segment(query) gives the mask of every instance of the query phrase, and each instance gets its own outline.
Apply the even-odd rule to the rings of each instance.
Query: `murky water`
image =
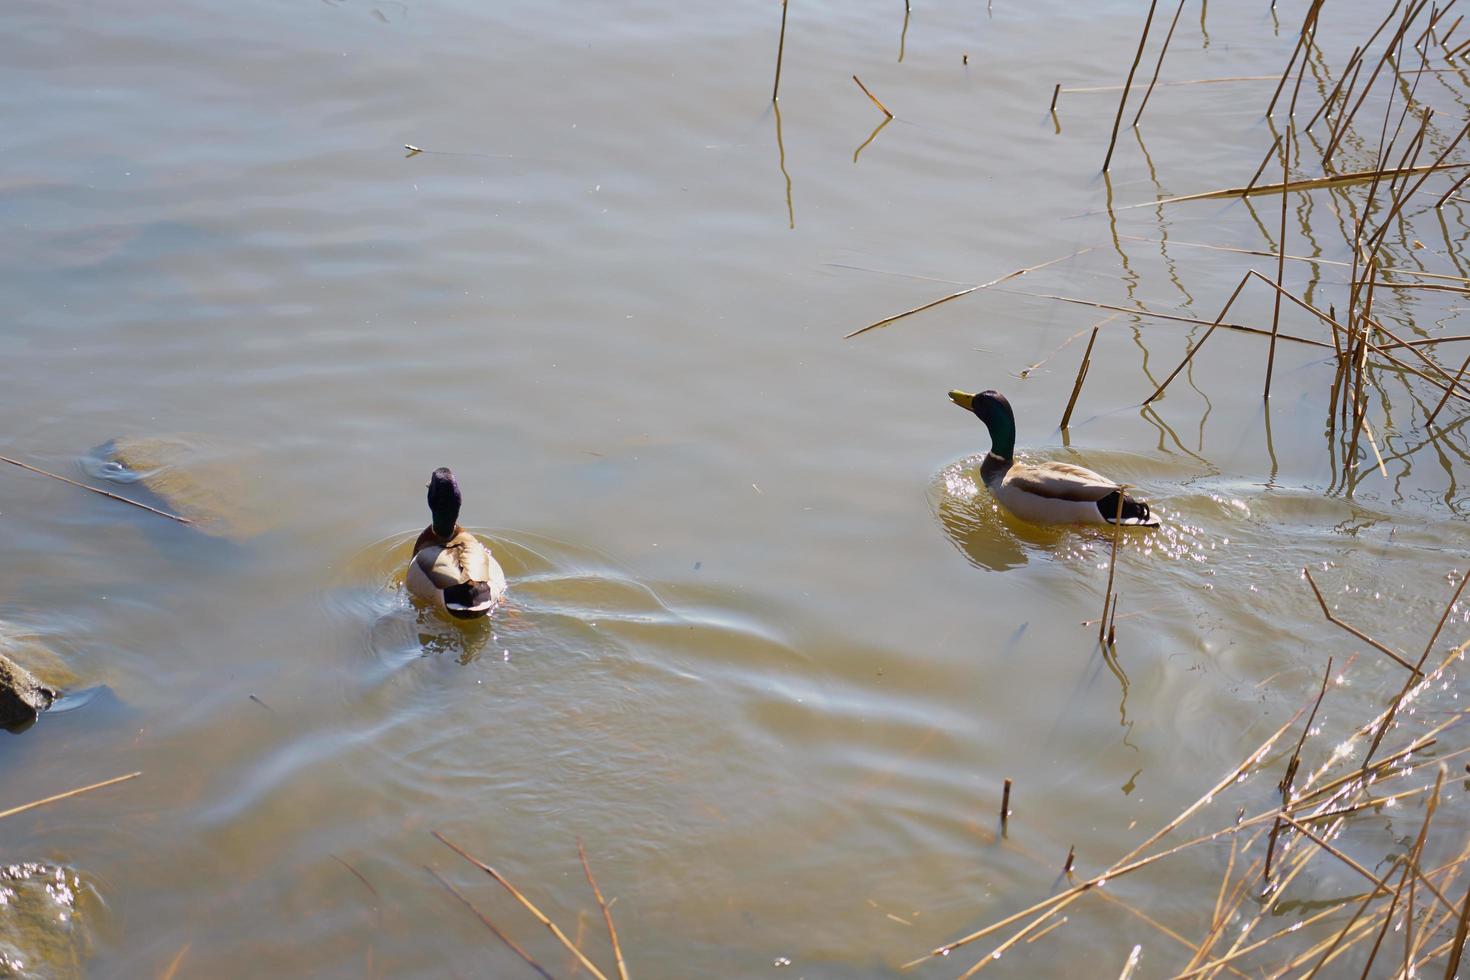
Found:
[[[1314,694],[1327,656],[1359,653],[1329,718],[1349,725],[1384,703],[1399,668],[1324,623],[1301,568],[1384,642],[1413,650],[1464,566],[1464,430],[1423,449],[1424,392],[1388,375],[1376,425],[1389,475],[1365,477],[1349,497],[1324,434],[1332,366],[1320,349],[1282,344],[1269,418],[1260,407],[1261,340],[1223,333],[1151,412],[1136,408],[1202,328],[1120,315],[1104,325],[1070,433],[1056,431],[1089,327],[1110,313],[1028,294],[1066,295],[1211,319],[1242,273],[1271,261],[1185,243],[1270,250],[1276,200],[1099,210],[1245,182],[1273,138],[1262,115],[1270,80],[1159,88],[1137,133],[1124,128],[1109,184],[1097,175],[1118,93],[1064,93],[1055,122],[1046,110],[1052,86],[1118,85],[1136,43],[1143,5],[1012,2],[842,5],[791,1],[779,118],[769,104],[779,5],[316,2],[20,3],[0,8],[0,215],[2,453],[164,505],[103,461],[117,440],[163,439],[192,461],[201,507],[228,515],[219,528],[188,528],[9,466],[0,476],[0,621],[55,650],[91,698],[0,744],[0,809],[136,769],[142,778],[0,823],[0,861],[55,861],[82,870],[101,901],[90,967],[98,976],[517,975],[526,968],[423,869],[439,869],[558,977],[570,962],[531,918],[430,835],[437,829],[501,870],[605,964],[611,961],[576,852],[581,838],[614,913],[634,976],[883,977],[932,946],[1046,895],[1069,846],[1100,868],[1171,817]],[[977,479],[986,432],[944,397],[950,387],[1005,389],[1030,453],[1085,463],[1142,489],[1166,526],[1123,539],[1117,673],[1095,643],[1112,539],[1094,530],[1038,531],[997,513]],[[453,466],[465,491],[464,520],[491,542],[511,578],[510,604],[488,625],[455,626],[415,612],[395,578],[426,515],[423,481],[439,465]],[[1303,3],[1261,4],[1188,7],[1165,78],[1273,75],[1288,58]],[[1073,969],[1078,949],[1121,966],[1143,925],[1078,916],[1067,939],[1029,946],[1009,976]],[[1347,259],[1333,209],[1348,196],[1293,197],[1289,251]],[[1452,209],[1410,219],[1425,249],[1395,259],[1453,273],[1468,227]],[[853,339],[842,335],[960,288],[1081,251],[1072,258]],[[1216,887],[1184,868],[1128,884],[1135,899]],[[1300,263],[1287,276],[1341,306],[1347,270]],[[1345,3],[1329,43],[1350,49],[1377,5]],[[1003,779],[1016,781],[1009,843],[994,839]],[[1397,324],[1455,334],[1454,307],[1415,327],[1412,297]],[[1266,293],[1246,296],[1232,320],[1270,323]],[[898,117],[865,143],[882,116],[849,79],[854,72]],[[1440,645],[1465,637],[1457,614]]]

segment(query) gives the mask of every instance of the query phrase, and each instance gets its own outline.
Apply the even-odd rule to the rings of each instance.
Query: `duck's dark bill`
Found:
[[[956,390],[951,390],[948,395],[954,403],[959,406],[968,411],[973,411],[973,402],[975,395]]]

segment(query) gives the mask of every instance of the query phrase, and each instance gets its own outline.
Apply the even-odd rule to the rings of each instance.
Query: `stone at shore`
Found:
[[[39,713],[50,707],[57,695],[56,691],[42,683],[37,677],[0,652],[0,728],[33,722]]]

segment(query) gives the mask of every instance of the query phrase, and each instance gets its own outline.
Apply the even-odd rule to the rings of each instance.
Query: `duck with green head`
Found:
[[[427,486],[432,522],[416,539],[406,578],[406,586],[412,594],[458,619],[476,619],[488,615],[504,595],[507,585],[503,571],[484,543],[457,523],[462,501],[458,483],[451,470],[442,467],[434,471]]]
[[[1007,399],[993,389],[974,394],[952,390],[948,395],[955,404],[979,417],[991,434],[992,446],[981,465],[982,480],[998,502],[1016,516],[1036,524],[1116,524],[1153,527],[1159,523],[1152,515],[1148,504],[1129,496],[1122,486],[1084,467],[1058,462],[1025,463],[1014,460],[1015,416]],[[1121,520],[1117,519],[1121,500]]]

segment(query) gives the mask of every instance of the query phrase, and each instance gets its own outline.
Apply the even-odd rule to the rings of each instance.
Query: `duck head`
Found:
[[[974,395],[953,389],[948,395],[954,403],[977,416],[986,426],[992,438],[992,454],[1009,461],[1014,455],[1015,423],[1013,411],[1007,399],[997,391],[987,390]]]
[[[442,467],[434,471],[427,486],[428,490],[427,498],[432,517],[432,528],[435,534],[441,538],[447,538],[453,535],[462,503],[461,493],[456,479],[450,468]]]

